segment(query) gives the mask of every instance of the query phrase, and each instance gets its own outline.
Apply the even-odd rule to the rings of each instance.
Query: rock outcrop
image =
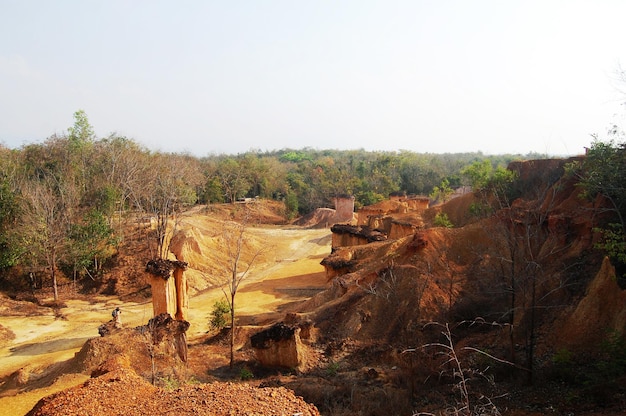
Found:
[[[300,337],[300,328],[295,325],[290,326],[283,323],[277,323],[271,327],[252,336],[250,340],[256,356],[261,365],[268,367],[297,368],[303,361],[303,347]]]
[[[332,248],[345,247],[367,244],[376,241],[384,241],[387,237],[380,231],[372,229],[367,226],[355,226],[347,224],[337,224],[331,227],[332,235]]]
[[[90,373],[100,366],[107,360],[119,355],[125,355],[131,358],[133,369],[139,374],[147,378],[151,378],[151,360],[158,356],[162,368],[173,368],[177,365],[187,360],[187,353],[186,332],[189,327],[189,322],[185,321],[175,320],[168,314],[161,314],[151,320],[145,325],[134,328],[127,328],[117,329],[109,325],[109,331],[104,331],[99,338],[93,338],[87,341],[75,357],[77,367],[86,373]]]
[[[608,258],[604,258],[601,268],[593,280],[589,285],[585,294],[572,313],[565,320],[558,337],[559,343],[558,347],[573,350],[593,351],[594,347],[598,348],[606,338],[612,334],[624,336],[626,328],[626,291],[619,287],[616,280],[615,270]]]
[[[173,315],[176,319],[183,320],[187,318],[188,299],[187,294],[187,284],[184,275],[187,266],[186,262],[161,259],[157,259],[148,261],[146,266],[146,270],[148,277],[148,281],[152,288],[153,308],[153,312],[155,317],[161,314],[166,313]]]

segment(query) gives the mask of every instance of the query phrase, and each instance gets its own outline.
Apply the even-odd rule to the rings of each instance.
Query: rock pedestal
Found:
[[[148,281],[152,288],[153,312],[155,317],[161,314],[166,313],[174,317],[178,320],[187,320],[188,301],[187,292],[187,283],[184,273],[187,267],[187,263],[179,261],[175,261],[162,259],[156,259],[148,262],[146,266],[146,271],[148,274]]]
[[[300,328],[296,326],[289,326],[282,323],[278,323],[267,329],[252,336],[251,343],[257,358],[261,365],[268,367],[296,368],[302,363],[303,355],[303,347],[300,338]]]

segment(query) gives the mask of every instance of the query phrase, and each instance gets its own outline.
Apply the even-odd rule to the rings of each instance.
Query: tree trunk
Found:
[[[515,259],[511,263],[511,301],[510,307],[509,330],[510,352],[510,360],[513,364],[516,362],[515,357],[515,349],[514,328],[516,293],[515,268]]]
[[[236,328],[235,325],[235,293],[231,293],[231,312],[230,310],[231,319],[230,354],[230,361],[229,365],[232,369],[234,365],[234,355],[235,333]]]
[[[527,359],[528,377],[527,381],[529,386],[533,384],[534,368],[533,362],[534,360],[534,351],[536,340],[535,316],[536,304],[536,276],[532,276],[531,299],[531,303],[529,331],[529,339],[527,353]]]
[[[51,274],[53,286],[54,300],[55,303],[59,302],[58,301],[58,290],[56,274],[56,253],[55,249],[53,249],[51,255]]]

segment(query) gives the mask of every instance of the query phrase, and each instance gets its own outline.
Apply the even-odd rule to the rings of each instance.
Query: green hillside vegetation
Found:
[[[284,149],[264,152],[252,150],[243,154],[198,157],[187,154],[153,152],[131,139],[116,135],[97,138],[84,110],[74,113],[75,123],[63,134],[50,136],[43,143],[29,144],[17,149],[0,148],[0,285],[34,289],[50,283],[57,299],[57,279],[60,273],[78,283],[83,279],[97,279],[107,261],[116,252],[116,244],[124,239],[124,226],[129,220],[156,219],[156,230],[148,241],[154,257],[162,257],[166,249],[163,245],[168,222],[185,209],[198,204],[233,203],[242,198],[263,198],[284,202],[284,217],[290,220],[320,207],[333,207],[333,198],[338,195],[354,195],[356,208],[378,202],[395,193],[429,195],[443,184],[452,188],[470,183],[471,178],[461,172],[476,163],[496,169],[505,167],[512,160],[539,158],[539,154],[487,156],[481,153],[423,154],[403,150],[395,152],[370,152],[363,150]]]

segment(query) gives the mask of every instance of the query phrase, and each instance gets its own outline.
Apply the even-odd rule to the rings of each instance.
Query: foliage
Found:
[[[23,248],[19,246],[19,241],[12,229],[12,225],[18,217],[19,204],[18,201],[18,195],[11,189],[7,178],[0,182],[0,269],[5,269],[11,267],[17,263],[20,253]]]
[[[626,342],[623,335],[617,331],[613,331],[608,333],[606,338],[601,342],[601,349],[602,355],[600,360],[596,363],[596,367],[600,374],[600,377],[604,379],[614,379],[623,375],[626,371]]]
[[[245,172],[245,165],[240,160],[233,158],[226,158],[219,163],[217,176],[218,175],[221,187],[224,191],[227,202],[234,203],[240,198],[245,196],[251,187],[250,181]]]
[[[484,217],[493,211],[489,206],[482,202],[472,202],[469,207],[469,211],[470,215],[474,216],[479,218]]]
[[[454,225],[448,217],[447,213],[440,212],[438,213],[437,213],[434,219],[434,225],[438,227],[454,228]]]
[[[451,188],[449,180],[446,178],[444,178],[439,186],[435,186],[430,194],[430,198],[437,201],[445,203],[454,192],[455,191]]]
[[[470,184],[474,190],[478,190],[482,189],[487,188],[490,180],[493,174],[493,170],[492,161],[486,159],[482,161],[477,161],[466,167],[461,171],[462,175],[463,175],[469,178]]]
[[[334,361],[330,361],[327,366],[326,369],[326,374],[331,377],[335,377],[338,373],[340,368],[340,364]]]
[[[137,217],[154,219],[155,229],[143,235],[155,256],[165,256],[170,239],[183,210],[195,204],[233,202],[242,197],[258,197],[284,201],[286,215],[290,218],[324,207],[332,207],[337,194],[355,195],[355,206],[360,207],[376,203],[396,192],[427,195],[434,191],[439,193],[459,184],[462,167],[487,160],[483,153],[421,154],[403,150],[398,152],[353,150],[286,149],[268,152],[252,151],[236,155],[215,155],[199,158],[184,154],[151,152],[132,139],[113,134],[103,138],[97,137],[84,110],[74,112],[74,122],[65,134],[51,136],[41,143],[26,145],[13,151],[0,147],[0,269],[21,265],[36,273],[44,271],[52,276],[60,266],[73,269],[94,271],[117,241],[123,238],[124,223]],[[514,159],[510,154],[488,158],[495,167]],[[88,217],[97,211],[102,218]]]
[[[582,164],[582,169],[578,170],[579,179],[579,184],[582,188],[586,197],[593,198],[598,194],[602,195],[610,201],[615,212],[622,218],[626,209],[626,143],[617,144],[613,141],[603,142],[597,140],[592,143]]]
[[[87,143],[93,141],[95,137],[94,129],[90,124],[87,115],[84,110],[79,110],[74,113],[74,117],[75,121],[74,125],[68,129],[69,135],[69,139],[71,144],[76,147],[82,147]]]
[[[240,371],[239,378],[243,381],[250,380],[254,378],[254,374],[246,367],[242,367]]]
[[[211,312],[210,328],[219,330],[225,327],[227,323],[226,316],[231,312],[230,306],[228,302],[223,300],[219,300],[214,303],[213,308]]]
[[[72,225],[69,234],[68,260],[74,271],[86,270],[89,274],[97,272],[102,263],[114,254],[114,249],[119,242],[102,212],[93,209],[84,214],[83,221]]]
[[[175,377],[171,375],[170,375],[163,377],[159,377],[159,383],[165,390],[172,391],[178,389],[180,386],[180,381]]]
[[[595,246],[604,250],[616,264],[617,269],[624,269],[626,263],[626,143],[617,144],[613,141],[602,142],[596,139],[588,150],[585,158],[582,164],[574,165],[569,167],[570,174],[576,175],[579,181],[578,185],[583,189],[583,196],[591,199],[601,194],[609,204],[613,219],[609,224],[595,230],[602,233],[603,240]]]
[[[562,348],[557,351],[554,355],[552,359],[552,362],[557,365],[562,366],[568,366],[572,364],[572,361],[573,355],[571,351],[565,348]]]
[[[609,223],[606,228],[600,228],[598,227],[594,228],[594,232],[598,232],[602,234],[602,240],[596,243],[595,242],[595,247],[606,252],[612,260],[622,264],[626,264],[626,242],[624,234],[624,230],[620,224],[614,223]]]
[[[286,151],[288,152],[284,153],[280,156],[280,160],[286,162],[292,162],[297,163],[309,160],[311,160],[309,155],[304,151]]]
[[[296,193],[290,190],[289,190],[285,196],[285,205],[287,217],[288,219],[292,219],[297,216],[298,212],[298,199]]]
[[[553,375],[556,379],[566,381],[570,380],[574,376],[576,371],[573,360],[574,356],[572,352],[566,348],[561,348],[553,355],[552,360],[553,371]]]
[[[354,204],[358,207],[357,208],[370,205],[373,205],[386,199],[385,196],[376,193],[372,191],[366,191],[358,194],[354,200],[359,201]]]
[[[221,203],[225,201],[224,194],[225,196],[224,190],[218,178],[216,177],[212,177],[207,180],[204,190],[203,197],[201,202],[206,203]]]
[[[507,169],[501,165],[495,167],[489,158],[481,161],[477,161],[468,166],[464,167],[461,171],[462,175],[468,178],[474,192],[481,196],[482,201],[489,201],[493,200],[500,207],[508,205],[513,198],[513,194],[514,190],[512,186],[517,177],[516,173]]]

